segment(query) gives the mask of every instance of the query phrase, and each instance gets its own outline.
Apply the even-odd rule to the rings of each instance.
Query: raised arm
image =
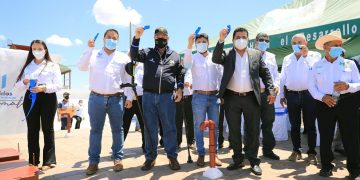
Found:
[[[88,71],[89,69],[90,61],[92,54],[93,51],[95,46],[95,43],[93,39],[90,39],[88,42],[88,48],[83,54],[80,59],[80,60],[77,65],[78,69],[81,71]]]
[[[132,42],[130,49],[130,56],[132,60],[139,62],[144,62],[146,58],[146,54],[144,50],[139,50],[140,37],[141,37],[144,31],[143,27],[138,27],[135,32],[135,35]]]
[[[223,49],[224,49],[224,43],[225,39],[228,34],[228,30],[226,29],[222,29],[220,32],[220,37],[218,42],[214,50],[212,58],[212,61],[217,64],[224,64],[226,55]]]

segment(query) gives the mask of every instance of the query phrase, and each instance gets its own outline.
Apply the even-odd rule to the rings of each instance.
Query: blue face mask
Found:
[[[332,58],[336,58],[340,56],[344,51],[345,50],[341,47],[331,47],[330,50],[329,54]]]
[[[105,47],[110,50],[115,50],[117,45],[117,40],[110,39],[106,39],[105,42]]]
[[[269,46],[269,43],[268,43],[264,41],[263,42],[259,42],[258,45],[258,49],[262,51],[266,51]]]
[[[295,53],[300,53],[301,50],[300,45],[296,44],[291,46],[293,47],[292,48]]]

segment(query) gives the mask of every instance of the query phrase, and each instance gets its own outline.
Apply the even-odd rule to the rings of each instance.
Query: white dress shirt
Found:
[[[353,61],[345,59],[341,57],[339,57],[332,63],[329,62],[324,58],[316,63],[315,64],[310,72],[309,79],[309,90],[314,99],[322,101],[323,96],[327,94],[330,95],[334,93],[334,82],[338,82],[340,81],[349,83],[349,90],[341,91],[340,94],[350,93],[354,93],[360,90],[360,75],[358,69]]]
[[[36,64],[33,59],[33,61],[29,64],[28,64],[24,70],[24,74],[21,78],[15,85],[18,89],[28,89],[29,85],[29,82],[26,86],[23,82],[24,79],[36,79],[37,81],[37,85],[45,85],[46,89],[45,93],[54,93],[58,91],[63,87],[60,68],[59,65],[50,61],[46,62],[44,59],[40,64]]]
[[[241,93],[246,92],[253,91],[252,84],[251,86],[249,67],[250,69],[248,56],[247,52],[244,53],[242,57],[236,51],[236,56],[235,69],[232,77],[227,87],[229,89],[233,91]]]
[[[268,68],[271,75],[274,86],[280,87],[279,86],[279,81],[280,81],[279,77],[278,66],[275,58],[275,54],[265,51],[265,52],[262,57],[262,58],[265,63],[267,68]],[[260,84],[261,88],[265,88],[265,86],[261,78],[260,79]]]
[[[130,62],[130,58],[124,53],[117,51],[109,55],[102,49],[100,50],[94,50],[94,48],[88,48],[83,54],[78,63],[78,68],[82,71],[86,71],[90,70],[89,81],[89,89],[97,93],[104,94],[114,94],[119,92],[123,92],[127,96],[127,100],[132,100],[133,94],[131,87],[125,87],[124,90],[120,89],[120,85],[124,83],[131,83],[131,76],[125,72],[125,67],[126,63]]]
[[[209,52],[207,56],[205,57],[201,54],[197,52],[198,53],[192,54],[192,53],[191,49],[187,49],[185,52],[184,57],[184,65],[187,69],[191,69],[192,79],[193,84],[192,85],[193,90],[210,91],[219,90],[222,75],[223,67],[220,65],[216,64],[212,62],[212,53]]]
[[[307,56],[305,57],[301,56],[297,61],[295,54],[293,53],[285,57],[283,62],[282,67],[280,78],[280,97],[283,98],[284,96],[284,87],[285,85],[288,90],[296,91],[300,91],[307,90],[308,88],[308,78],[309,72],[312,67],[315,63],[321,59],[321,54],[317,52],[313,51],[309,51]]]
[[[185,76],[184,79],[184,83],[188,83],[190,86],[186,87],[184,85],[183,94],[184,96],[188,96],[193,94],[193,90],[191,89],[190,85],[191,87],[192,83],[192,75],[191,70],[186,70]]]
[[[138,96],[142,96],[143,94],[143,87],[142,89],[143,78],[144,72],[143,63],[137,63],[136,67],[135,68],[135,83],[137,84],[136,89]]]

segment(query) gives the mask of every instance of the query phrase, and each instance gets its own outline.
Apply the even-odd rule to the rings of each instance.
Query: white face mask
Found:
[[[238,39],[234,41],[234,45],[237,49],[241,50],[246,48],[248,43],[249,42],[245,39]]]
[[[202,53],[206,52],[208,49],[208,43],[197,43],[196,46],[197,52]]]
[[[36,59],[43,59],[45,55],[45,50],[35,50],[31,52],[33,53],[33,54]]]

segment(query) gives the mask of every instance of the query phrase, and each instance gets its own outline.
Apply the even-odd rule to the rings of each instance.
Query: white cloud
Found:
[[[132,7],[125,7],[121,0],[97,0],[93,7],[92,12],[94,16],[97,23],[107,25],[115,25],[127,27],[129,26],[129,22],[136,25],[140,24],[142,16],[136,10],[131,8]]]
[[[4,35],[0,35],[0,40],[6,40],[6,37]]]
[[[83,43],[83,41],[79,39],[75,39],[74,42],[76,45],[82,45]]]
[[[73,44],[70,39],[66,37],[62,37],[56,34],[51,35],[50,37],[46,38],[46,41],[47,43],[57,45],[64,46],[68,47],[73,45]]]

